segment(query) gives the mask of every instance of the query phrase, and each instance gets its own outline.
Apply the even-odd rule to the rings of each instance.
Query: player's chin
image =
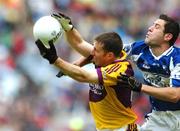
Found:
[[[146,36],[145,41],[145,42],[147,45],[150,41]]]

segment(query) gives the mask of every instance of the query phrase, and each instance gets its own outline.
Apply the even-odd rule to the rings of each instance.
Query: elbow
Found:
[[[180,101],[180,88],[176,88],[175,92],[172,98],[173,98],[172,101],[174,103],[176,103]]]
[[[180,88],[173,88],[173,89],[170,94],[169,97],[169,102],[175,103],[179,102],[180,98]]]
[[[172,99],[171,101],[172,103],[176,103],[180,100],[178,99]]]
[[[170,102],[175,103],[176,103],[180,100],[180,96],[178,94],[173,96],[172,97],[170,100]]]

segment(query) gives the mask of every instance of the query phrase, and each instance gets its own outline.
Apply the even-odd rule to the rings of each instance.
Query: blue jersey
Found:
[[[136,42],[131,45],[127,46],[124,47],[124,49],[129,55],[129,56],[134,63],[136,63],[137,66],[142,72],[145,84],[152,86],[156,86],[157,88],[168,87],[172,87],[176,88],[180,87],[180,48],[179,48],[172,46],[161,55],[157,57],[154,55],[148,45],[146,45],[144,41],[139,41],[141,42]],[[160,111],[165,111],[169,110],[173,111],[176,110],[180,110],[180,100],[176,103],[168,102],[159,100],[151,96],[150,95],[150,100],[152,107],[152,109]]]

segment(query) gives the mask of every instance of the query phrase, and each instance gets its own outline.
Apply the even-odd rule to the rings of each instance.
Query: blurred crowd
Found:
[[[66,76],[61,78],[57,78],[58,69],[49,64],[46,60],[42,59],[34,43],[35,41],[32,34],[33,26],[36,20],[42,16],[49,15],[55,12],[63,12],[71,17],[73,24],[87,41],[92,42],[94,36],[103,32],[112,31],[116,31],[122,38],[124,44],[128,44],[138,40],[144,39],[148,27],[162,12],[169,15],[180,21],[180,0],[137,0],[81,0],[0,0],[0,131],[95,131],[94,123],[88,105],[88,84],[79,83]],[[137,124],[142,124],[144,121],[144,117],[151,109],[147,96],[143,94],[138,94],[134,93],[133,98],[133,107],[132,107],[138,116]],[[56,47],[59,55],[67,61],[72,62],[81,56],[73,50],[67,43],[63,35],[56,44]],[[141,73],[134,67],[136,71],[136,77],[140,80],[142,80]],[[92,64],[82,67],[86,69],[93,69]],[[178,39],[175,45],[180,46],[180,39]]]

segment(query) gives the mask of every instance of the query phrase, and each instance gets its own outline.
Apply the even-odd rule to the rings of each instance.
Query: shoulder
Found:
[[[131,61],[129,61],[125,59],[121,60],[123,59],[117,59],[117,60],[113,62],[113,63],[108,65],[104,67],[101,67],[101,71],[103,72],[104,71],[109,74],[113,74],[111,75],[116,76],[120,74],[120,73],[124,73],[124,72],[129,70],[130,71],[132,70],[132,66],[130,62]],[[133,72],[130,72],[130,76],[131,75],[133,75]]]
[[[143,41],[136,41],[138,42],[134,42],[132,46],[132,51],[135,52],[139,52],[146,48],[148,48],[148,45]]]
[[[174,52],[176,54],[180,55],[180,48],[178,47],[173,46]]]
[[[96,70],[98,70],[101,77],[99,77],[100,79],[100,83],[103,83],[105,85],[116,85],[117,83],[117,77],[121,74],[126,74],[130,76],[133,76],[134,74],[133,69],[129,61],[125,60],[117,60],[117,61],[111,64],[104,67],[100,67],[100,68]]]
[[[143,41],[137,41],[131,44],[127,45],[124,46],[125,53],[126,51],[128,53],[128,55],[131,54],[137,54],[142,52],[142,50],[145,50],[143,49],[148,48],[148,45]]]
[[[145,43],[145,41],[137,41],[133,43],[133,45],[134,47],[147,46]]]
[[[168,56],[170,56],[174,58],[180,58],[180,48],[173,46],[172,48],[167,55]]]
[[[174,63],[180,63],[180,48],[176,47],[173,47],[172,55],[171,56],[173,57]]]

